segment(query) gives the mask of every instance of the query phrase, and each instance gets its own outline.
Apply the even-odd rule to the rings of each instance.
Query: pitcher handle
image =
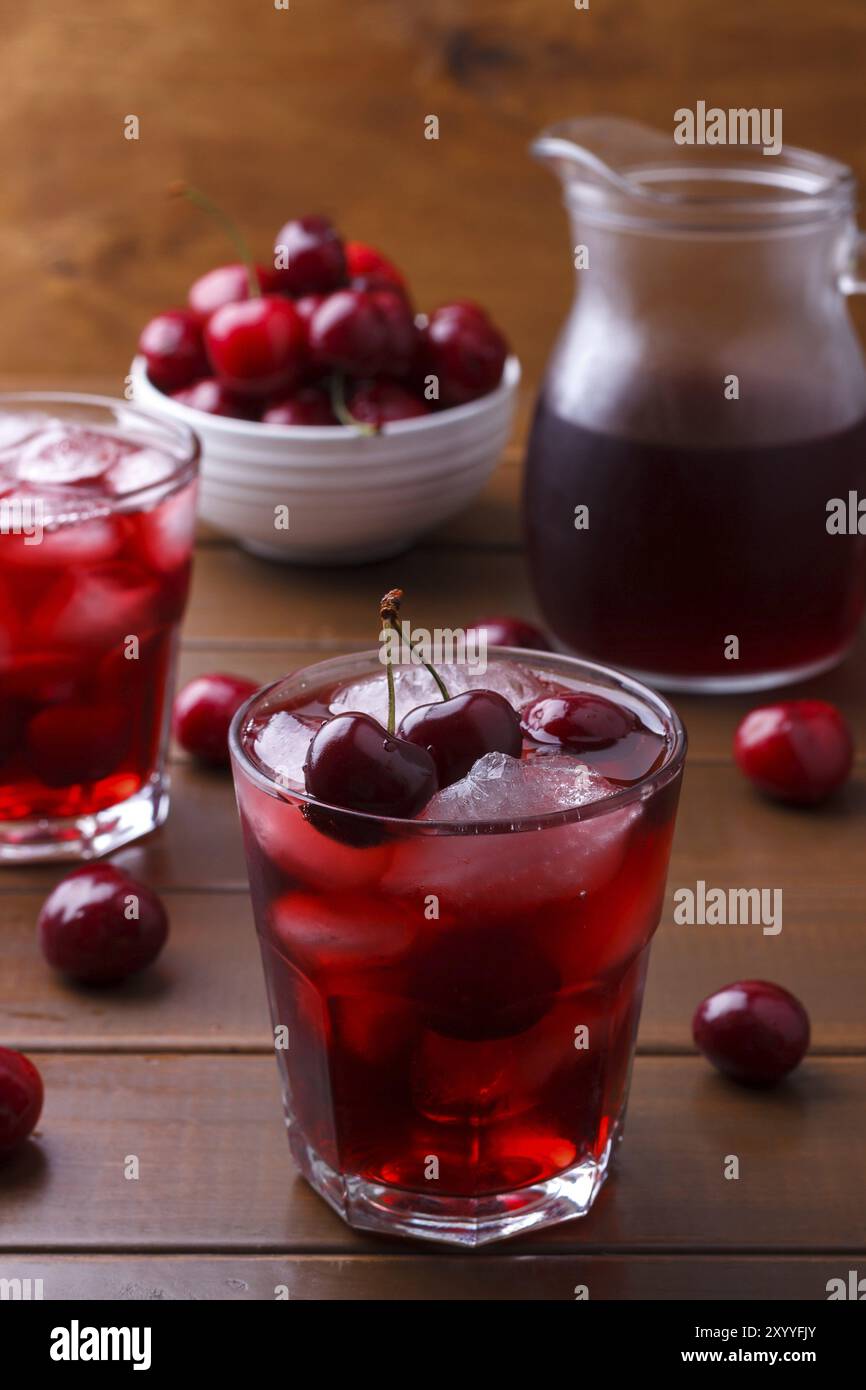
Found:
[[[845,250],[843,266],[838,277],[839,290],[846,295],[866,294],[866,233],[855,229],[851,239]]]

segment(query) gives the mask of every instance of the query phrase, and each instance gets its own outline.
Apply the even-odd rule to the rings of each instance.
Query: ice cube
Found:
[[[463,664],[437,664],[440,677],[451,695],[478,688],[494,690],[501,694],[517,709],[541,693],[546,688],[531,669],[514,662],[490,661],[483,672]],[[384,666],[380,677],[375,676],[348,684],[335,693],[330,707],[334,713],[347,710],[366,712],[383,723],[387,720],[388,693]],[[429,672],[421,665],[404,665],[395,668],[396,722],[415,707],[440,700],[441,693]]]
[[[247,832],[266,856],[283,872],[299,883],[331,891],[375,887],[390,864],[392,848],[387,844],[357,847],[339,842],[316,828],[303,814],[303,805],[284,802],[254,786],[245,778],[237,787],[238,802],[247,825]]]
[[[422,813],[422,819],[437,821],[512,821],[584,805],[610,794],[614,789],[604,778],[573,757],[549,754],[542,758],[520,760],[500,752],[492,752],[479,759],[466,777],[435,794]]]
[[[497,753],[485,755],[462,781],[436,794],[424,812],[424,820],[451,820],[470,832],[414,836],[396,848],[392,867],[383,882],[383,888],[400,896],[436,894],[442,912],[472,910],[495,894],[506,916],[592,892],[612,878],[623,860],[631,826],[640,812],[634,804],[588,818],[534,829],[508,829],[521,819],[590,804],[615,790],[600,776],[573,759],[558,755],[522,762]],[[503,828],[497,833],[472,833],[472,823],[496,822]]]
[[[310,742],[321,721],[309,721],[303,720],[285,711],[279,711],[271,716],[254,740],[254,751],[261,764],[270,771],[276,781],[290,788],[303,789],[305,784],[304,771],[304,762]]]
[[[12,414],[0,413],[0,457],[5,458],[8,452],[10,457],[17,457],[17,450],[23,442],[45,427],[49,418],[43,414],[35,412],[31,414]]]
[[[122,496],[154,486],[170,477],[176,466],[176,462],[159,450],[144,447],[135,449],[122,455],[110,467],[106,481],[107,485],[115,495]]]
[[[150,510],[139,512],[136,517],[139,551],[147,566],[168,575],[186,564],[190,556],[194,536],[196,492],[194,482],[163,500]]]
[[[159,624],[159,616],[155,610],[159,595],[153,583],[139,567],[118,563],[68,572],[53,585],[36,609],[33,622],[45,638],[69,645],[78,644],[105,647],[133,635],[142,639]]]
[[[20,450],[17,475],[23,480],[44,485],[67,486],[101,479],[106,472],[135,447],[126,441],[94,430],[88,430],[55,422],[26,440]]]
[[[418,914],[404,911],[375,894],[366,895],[360,892],[319,894],[291,890],[268,907],[268,920],[274,940],[280,950],[310,979],[328,977],[329,993],[352,994],[364,988],[365,979],[374,973],[383,985],[390,972],[405,960],[420,930]]]

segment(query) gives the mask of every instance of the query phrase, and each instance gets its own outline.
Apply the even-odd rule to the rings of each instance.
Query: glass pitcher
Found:
[[[846,295],[866,289],[856,261],[865,246],[854,221],[855,180],[844,165],[794,147],[768,157],[755,147],[690,147],[628,120],[569,120],[544,132],[532,151],[561,177],[570,218],[579,293],[554,351],[540,395],[529,444],[524,499],[530,568],[542,612],[563,648],[626,668],[651,684],[693,691],[757,690],[804,678],[836,665],[854,640],[866,589],[866,412],[866,365],[846,307]]]

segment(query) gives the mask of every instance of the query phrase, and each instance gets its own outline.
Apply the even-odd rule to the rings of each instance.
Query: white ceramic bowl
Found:
[[[407,548],[422,535],[466,506],[483,486],[502,453],[509,436],[521,366],[515,357],[508,358],[500,385],[488,395],[463,406],[386,426],[378,435],[364,436],[342,427],[307,427],[267,425],[208,415],[177,402],[157,391],[147,379],[143,358],[133,361],[132,376],[135,403],[152,413],[185,422],[201,440],[199,515],[253,552],[279,561],[309,564],[355,563],[389,557]]]

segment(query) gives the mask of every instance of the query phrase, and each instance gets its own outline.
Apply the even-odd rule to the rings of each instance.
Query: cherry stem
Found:
[[[174,195],[186,197],[191,203],[209,215],[229,237],[246,269],[248,279],[249,295],[251,299],[261,297],[261,289],[255,265],[248,244],[237,226],[224,210],[205,194],[196,188],[182,181],[170,184],[170,192]]]
[[[368,436],[380,433],[375,425],[359,420],[351,414],[346,401],[345,390],[345,379],[342,373],[334,372],[331,376],[329,382],[331,405],[334,414],[342,425],[349,428],[353,428],[360,434]]]
[[[380,603],[379,614],[385,628],[389,627],[400,635],[398,617],[404,591],[396,589],[385,594]],[[393,669],[390,661],[386,661],[386,672],[388,679],[389,701],[389,732],[394,732],[392,721],[395,714],[395,699]],[[437,685],[443,701],[450,699],[448,690],[443,680],[432,664],[423,660],[422,664]],[[410,632],[410,648],[414,653],[415,645]]]

